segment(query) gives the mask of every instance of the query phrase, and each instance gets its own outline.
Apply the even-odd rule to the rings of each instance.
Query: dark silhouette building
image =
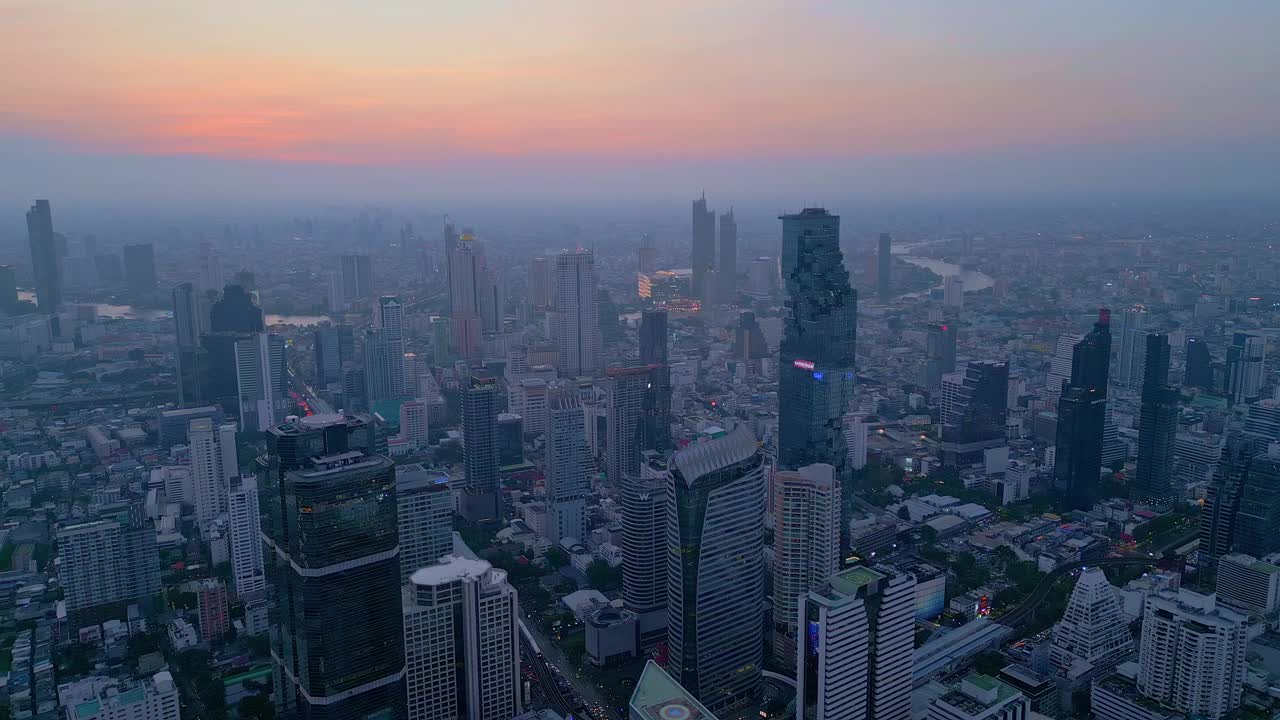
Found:
[[[318,327],[313,335],[317,382],[323,386],[340,382],[342,368],[345,363],[354,360],[354,336],[352,326],[343,324],[334,325],[330,324]]]
[[[1073,348],[1071,380],[1063,388],[1058,407],[1054,477],[1054,489],[1068,498],[1072,508],[1090,509],[1097,500],[1101,472],[1111,340],[1109,310],[1101,309],[1093,329]]]
[[[210,308],[210,332],[262,332],[265,328],[263,312],[253,295],[237,284],[230,284],[225,287],[222,297]]]
[[[940,387],[942,375],[955,372],[956,366],[958,326],[951,324],[932,323],[928,326],[926,340],[926,386],[931,389]]]
[[[1235,522],[1233,550],[1258,558],[1262,558],[1280,550],[1280,496],[1280,457],[1265,453],[1254,456],[1250,461],[1247,474],[1243,479],[1239,507]]]
[[[670,416],[672,391],[669,362],[667,327],[668,316],[666,310],[643,310],[639,330],[639,355],[640,363],[651,367],[650,380],[643,401],[643,416],[640,426],[640,450],[655,450],[660,452],[671,448]]]
[[[719,283],[719,293],[717,297],[720,302],[731,303],[737,294],[737,281],[738,277],[737,262],[737,224],[732,208],[719,216],[719,262],[717,271]]]
[[[940,447],[944,466],[961,466],[983,461],[985,449],[1003,446],[1006,442],[1008,378],[1008,363],[1003,361],[972,361],[966,366],[963,380],[957,391],[943,425]]]
[[[892,262],[891,249],[892,241],[890,233],[880,233],[878,241],[877,264],[877,293],[880,298],[889,298],[892,293]]]
[[[133,296],[145,296],[155,292],[157,286],[156,267],[154,255],[154,245],[149,244],[132,244],[123,246],[123,261],[127,289]]]
[[[466,471],[466,482],[462,502],[464,515],[473,520],[486,521],[499,519],[499,450],[497,432],[499,390],[496,377],[487,370],[478,368],[471,376],[469,386],[462,393],[462,420],[464,439],[464,463]]]
[[[42,313],[54,313],[63,300],[62,254],[59,250],[59,239],[53,229],[51,207],[48,200],[37,200],[26,214],[29,244],[38,308]]]
[[[1186,342],[1185,351],[1185,371],[1183,385],[1189,387],[1194,387],[1211,391],[1214,387],[1214,374],[1213,361],[1207,342],[1201,338],[1189,337]]]
[[[1225,447],[1212,481],[1207,488],[1205,502],[1200,515],[1199,555],[1198,570],[1201,587],[1213,588],[1216,578],[1216,567],[1219,559],[1232,551],[1235,540],[1235,530],[1244,483],[1248,476],[1250,465],[1260,446],[1259,438],[1242,434],[1229,435]]]
[[[1173,457],[1179,409],[1179,392],[1168,384],[1170,353],[1167,335],[1160,333],[1151,333],[1146,336],[1146,357],[1140,409],[1137,466],[1134,490],[1135,498],[1145,502],[1163,503],[1174,500],[1180,494],[1179,489],[1173,487]]]
[[[201,379],[201,366],[205,359],[205,352],[201,344],[201,339],[207,319],[204,315],[203,299],[191,283],[182,283],[173,289],[172,296],[177,348],[177,364],[179,405],[183,407],[204,405]]]
[[[14,314],[17,303],[17,287],[16,270],[13,265],[0,265],[0,313]]]
[[[714,212],[708,209],[704,192],[701,197],[692,203],[692,237],[691,246],[692,294],[695,298],[705,301],[714,297],[716,288],[710,288],[706,282],[708,272],[714,272],[716,265],[716,217]]]

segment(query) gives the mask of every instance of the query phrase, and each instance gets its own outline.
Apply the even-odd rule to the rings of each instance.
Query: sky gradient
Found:
[[[0,171],[0,193],[51,194],[21,187],[23,178],[77,193],[122,192],[103,165],[138,174],[138,188],[166,189],[184,171],[210,173],[227,193],[247,192],[259,173],[358,191],[376,177],[395,187],[423,172],[422,191],[441,186],[440,174],[455,174],[461,187],[483,187],[485,177],[536,192],[539,178],[581,178],[586,191],[613,182],[622,193],[694,174],[680,193],[703,184],[697,169],[749,191],[769,174],[792,183],[812,167],[817,192],[881,166],[916,169],[889,177],[891,187],[930,189],[962,167],[1013,186],[1061,161],[1074,183],[1083,157],[1101,178],[1129,177],[1136,187],[1170,172],[1203,175],[1208,187],[1236,177],[1244,187],[1272,180],[1280,140],[1279,3],[1248,0],[1226,4],[1158,1],[833,3],[779,2],[492,2],[350,1],[181,3],[87,0],[71,3],[0,0],[0,63],[7,69],[0,109],[0,145],[24,158]],[[87,175],[70,179],[48,168],[74,167],[83,159]],[[1131,165],[1160,161],[1155,174]]]

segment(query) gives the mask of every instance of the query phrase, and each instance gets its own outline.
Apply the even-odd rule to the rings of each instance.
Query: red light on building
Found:
[[[803,360],[796,360],[792,362],[794,367],[810,371],[814,370],[816,364],[811,361]]]

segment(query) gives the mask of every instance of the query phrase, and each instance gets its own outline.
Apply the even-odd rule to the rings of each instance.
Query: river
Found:
[[[67,303],[69,304],[90,305],[95,307],[98,316],[107,318],[131,320],[160,321],[172,319],[173,315],[171,310],[135,307],[130,305],[120,305],[104,303]],[[286,325],[302,327],[317,325],[331,319],[324,315],[294,315],[268,314],[264,318],[266,325]],[[18,299],[35,302],[35,295],[33,291],[19,290]]]
[[[995,279],[977,270],[967,270],[956,264],[933,258],[911,254],[914,249],[932,244],[929,242],[902,244],[893,248],[893,254],[908,263],[930,270],[942,278],[935,288],[943,288],[946,276],[957,275],[962,279],[964,291],[968,292],[981,290],[992,287]],[[927,292],[912,294],[916,296],[928,295]]]

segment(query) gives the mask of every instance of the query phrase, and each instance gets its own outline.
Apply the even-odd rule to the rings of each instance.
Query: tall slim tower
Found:
[[[259,498],[256,477],[252,475],[236,475],[229,480],[228,511],[232,575],[235,593],[242,598],[266,590],[266,582],[262,551]]]
[[[273,602],[271,618],[277,711],[281,716],[326,720],[377,717],[395,718],[405,716],[404,656],[395,472],[392,460],[376,454],[377,429],[369,415],[310,415],[269,429],[266,453],[257,459],[264,553]]]
[[[1188,337],[1185,346],[1185,372],[1183,382],[1184,386],[1211,390],[1214,384],[1212,356],[1208,344],[1203,338],[1193,337]]]
[[[399,534],[401,546],[401,577],[404,582],[418,569],[434,564],[453,551],[452,522],[454,499],[449,487],[449,476],[441,471],[429,470],[418,464],[396,466],[396,489]]]
[[[62,302],[63,296],[62,256],[59,252],[59,243],[53,229],[51,209],[49,200],[37,200],[27,213],[28,239],[39,310],[44,313],[54,313]]]
[[[287,362],[284,337],[273,333],[256,333],[235,341],[236,376],[238,389],[240,426],[251,431],[263,431],[283,420],[287,408],[285,399],[286,395]]]
[[[498,445],[497,441],[498,387],[496,378],[490,371],[480,369],[473,372],[469,387],[462,394],[462,419],[464,438],[464,462],[466,473],[466,483],[462,500],[463,514],[472,520],[494,520],[500,518],[499,510]]]
[[[535,256],[531,261],[529,279],[529,304],[538,309],[544,309],[550,306],[552,297],[551,293],[552,279],[551,267],[547,258],[543,256]]]
[[[1240,404],[1259,397],[1265,380],[1265,337],[1248,333],[1235,333],[1227,354],[1226,381],[1226,394],[1233,404]]]
[[[1219,718],[1240,707],[1247,666],[1246,659],[1248,616],[1216,603],[1215,595],[1202,595],[1183,588],[1177,591],[1165,590],[1151,596],[1146,601],[1143,619],[1137,688],[1143,695],[1190,717]]]
[[[644,402],[655,368],[647,366],[625,368],[610,368],[606,370],[606,471],[611,482],[616,482],[638,470],[641,458],[642,444],[642,423],[644,419]]]
[[[190,450],[189,459],[195,500],[196,520],[202,532],[208,532],[211,521],[228,511],[229,483],[239,475],[235,441],[236,425],[232,423],[216,425],[208,418],[198,418],[191,421],[188,436]]]
[[[204,309],[203,299],[191,283],[182,283],[173,289],[172,294],[177,348],[176,352],[179,400],[179,404],[182,408],[203,405],[200,371],[201,354],[200,338],[207,329],[207,314]]]
[[[473,357],[480,350],[481,306],[480,295],[481,291],[480,278],[484,265],[484,259],[480,245],[469,232],[458,237],[448,255],[452,340],[452,350],[462,357]]]
[[[717,270],[717,274],[720,286],[717,297],[721,303],[732,303],[737,293],[737,237],[738,233],[736,220],[732,208],[727,212],[719,216],[719,262]]]
[[[127,287],[130,293],[136,296],[145,296],[155,291],[157,283],[154,247],[151,243],[124,245],[123,250],[123,258]]]
[[[1119,359],[1116,381],[1117,385],[1128,388],[1138,388],[1143,383],[1146,345],[1145,337],[1149,314],[1144,306],[1137,306],[1123,310],[1121,316]]]
[[[623,598],[626,608],[637,614],[638,637],[641,645],[647,647],[666,636],[668,592],[667,523],[667,464],[658,453],[649,451],[635,476],[624,478],[621,491],[622,503]]]
[[[831,466],[818,464],[803,467],[796,471],[779,471],[774,474],[771,504],[775,539],[772,569],[773,583],[773,640],[774,654],[784,666],[795,664],[797,643],[797,607],[803,595],[817,588],[839,569],[840,555],[839,539],[840,509],[840,489]]]
[[[716,261],[715,212],[708,209],[705,193],[692,203],[692,238],[691,245],[692,293],[695,298],[706,301],[709,292],[714,296],[715,288],[709,288],[706,281],[707,274],[715,271]]]
[[[562,252],[556,259],[555,278],[555,313],[554,335],[559,353],[559,367],[563,376],[572,377],[595,374],[599,343],[599,328],[597,316],[597,285],[592,251],[580,250]]]
[[[590,489],[590,482],[584,412],[580,401],[573,392],[563,391],[554,394],[550,400],[548,410],[548,426],[546,436],[546,456],[545,480],[547,496],[547,533],[550,540],[555,544],[567,536],[582,541],[587,533],[586,516],[586,504]]]
[[[676,453],[671,461],[667,492],[669,669],[682,685],[714,713],[756,700],[763,657],[764,560],[763,555],[766,466],[754,434],[742,424],[716,437],[705,438]]]
[[[398,296],[382,296],[375,311],[374,324],[380,331],[386,346],[387,373],[390,397],[401,397],[413,392],[406,381],[405,362],[404,308]]]
[[[892,296],[892,236],[888,233],[880,233],[878,241],[877,262],[877,293],[883,300]]]
[[[816,463],[832,465],[842,489],[842,517],[849,517],[853,499],[847,449],[840,421],[854,397],[857,295],[850,285],[839,243],[839,218],[820,208],[807,208],[796,214],[782,216],[782,268],[788,300],[782,339],[779,386],[778,467],[790,470]],[[842,549],[849,546],[847,523],[841,523]]]
[[[1239,509],[1235,519],[1234,550],[1260,559],[1280,550],[1280,535],[1275,531],[1280,525],[1280,457],[1269,451],[1263,454],[1256,455],[1250,461],[1247,475],[1242,480]]]
[[[1205,502],[1200,515],[1199,560],[1197,564],[1201,587],[1211,587],[1216,576],[1218,559],[1230,552],[1234,546],[1237,520],[1243,487],[1248,478],[1251,462],[1258,449],[1259,439],[1243,434],[1228,435],[1223,454],[1216,469],[1213,480],[1207,487]]]
[[[1142,388],[1135,492],[1138,499],[1150,502],[1169,502],[1181,495],[1181,489],[1173,486],[1173,455],[1177,432],[1179,392],[1168,384],[1170,350],[1167,336],[1162,333],[1153,333],[1146,336],[1144,382]]]
[[[1111,340],[1109,310],[1101,309],[1093,330],[1074,347],[1071,380],[1063,389],[1058,408],[1054,488],[1069,498],[1072,506],[1078,509],[1091,509],[1097,498],[1101,472]]]
[[[955,372],[956,366],[958,326],[953,323],[932,323],[927,327],[926,344],[926,386],[930,388],[940,388],[942,375]]]
[[[649,383],[645,393],[642,412],[640,446],[642,450],[664,451],[671,447],[671,399],[672,391],[670,375],[667,330],[667,312],[663,310],[643,310],[639,331],[639,362],[651,368]]]

